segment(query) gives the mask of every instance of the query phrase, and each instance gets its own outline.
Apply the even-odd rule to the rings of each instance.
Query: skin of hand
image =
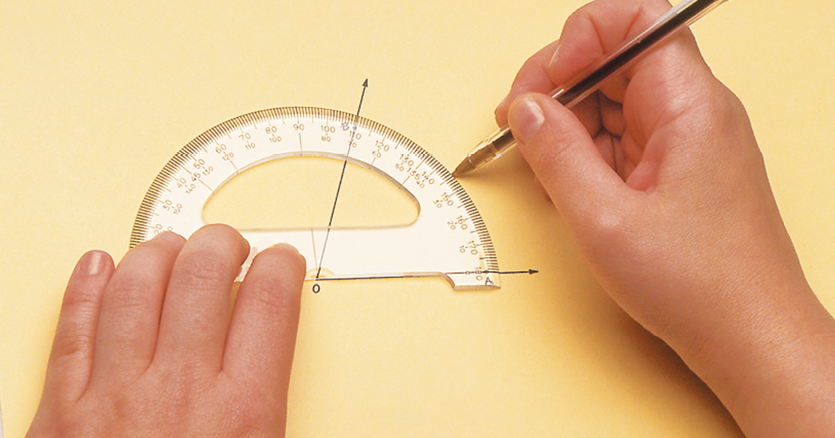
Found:
[[[750,122],[740,101],[714,77],[699,52],[692,34],[686,29],[632,65],[570,111],[545,95],[638,32],[671,7],[664,0],[598,0],[578,10],[566,22],[560,39],[530,58],[519,72],[508,96],[495,111],[499,125],[509,122],[522,153],[554,204],[599,283],[626,312],[673,348],[716,393],[748,437],[792,437],[835,436],[835,323],[808,286],[773,196]]]
[[[235,437],[284,436],[288,386],[298,323],[300,296],[305,269],[305,259],[292,247],[281,244],[258,253],[238,290],[233,309],[230,301],[233,282],[249,252],[249,245],[238,232],[226,225],[209,225],[197,231],[188,241],[169,231],[131,249],[115,269],[109,254],[93,250],[82,257],[68,281],[49,362],[43,396],[27,437],[187,437]]]

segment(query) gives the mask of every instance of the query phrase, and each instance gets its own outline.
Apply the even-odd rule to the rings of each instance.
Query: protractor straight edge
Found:
[[[474,203],[452,174],[430,154],[403,135],[377,122],[342,111],[312,107],[282,107],[253,112],[236,117],[207,130],[178,151],[157,175],[142,201],[133,227],[130,244],[131,248],[165,231],[172,231],[187,237],[205,224],[204,207],[215,192],[234,177],[260,164],[289,157],[314,156],[344,161],[350,143],[349,161],[378,173],[398,188],[408,193],[417,204],[418,214],[416,221],[406,225],[368,228],[331,228],[327,240],[327,251],[322,260],[322,266],[317,266],[328,231],[327,227],[289,228],[279,223],[268,229],[238,229],[253,248],[238,278],[242,280],[256,252],[282,242],[294,245],[308,262],[308,269],[319,268],[327,280],[414,277],[444,277],[457,289],[500,288],[499,267],[490,235]],[[336,210],[350,208],[350,205],[339,204]],[[312,276],[309,272],[307,280],[317,280]]]

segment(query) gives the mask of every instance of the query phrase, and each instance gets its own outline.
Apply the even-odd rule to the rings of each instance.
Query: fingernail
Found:
[[[107,257],[105,253],[100,251],[90,251],[83,255],[79,263],[79,268],[82,273],[89,276],[93,276],[98,274],[103,271],[106,264]]]
[[[549,65],[549,69],[557,63],[560,51],[560,47],[562,46],[558,44],[556,49],[554,53],[551,58]]]
[[[515,102],[510,109],[508,116],[508,120],[514,134],[516,141],[523,144],[528,142],[536,133],[543,124],[545,119],[543,110],[531,96],[525,96]]]

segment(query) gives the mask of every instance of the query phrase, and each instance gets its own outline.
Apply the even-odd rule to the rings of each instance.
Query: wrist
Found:
[[[685,361],[713,390],[749,437],[762,436],[832,436],[835,432],[835,413],[831,408],[835,403],[835,322],[804,281],[791,286],[772,287],[750,291],[747,306],[737,306],[725,312],[721,322],[711,330],[712,334],[699,348],[686,350],[680,353]]]

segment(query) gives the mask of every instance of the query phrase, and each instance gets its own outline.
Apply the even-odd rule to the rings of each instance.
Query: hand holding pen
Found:
[[[688,26],[725,1],[726,0],[685,0],[661,16],[642,32],[623,43],[607,55],[601,58],[565,84],[553,90],[549,95],[567,108],[571,108],[597,90],[606,80],[619,73],[631,63],[682,29]],[[459,176],[482,167],[517,145],[509,127],[505,125],[482,141],[454,170],[453,175]]]
[[[599,0],[582,8],[567,20],[560,40],[534,55],[520,70],[506,101],[497,108],[497,122],[507,120],[522,154],[559,211],[562,221],[600,285],[630,316],[673,348],[690,368],[705,381],[732,414],[747,437],[811,437],[835,435],[835,323],[809,287],[779,213],[749,119],[740,101],[710,72],[690,32],[680,32],[607,80],[599,90],[569,110],[550,96],[555,84],[568,83],[589,65],[670,8],[664,0]]]

